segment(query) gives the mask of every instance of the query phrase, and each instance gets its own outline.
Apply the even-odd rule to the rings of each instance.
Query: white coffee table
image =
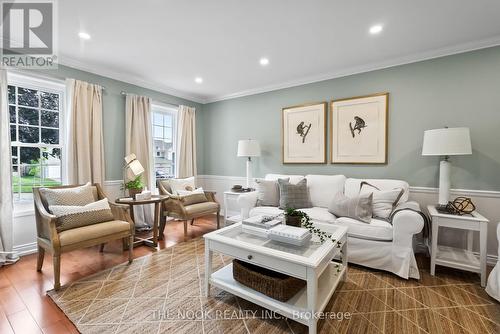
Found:
[[[347,228],[338,226],[329,226],[326,232],[331,233],[336,242],[332,242],[328,240],[321,244],[312,242],[306,246],[298,247],[277,242],[266,238],[248,234],[242,231],[241,222],[204,235],[205,241],[205,293],[207,297],[210,292],[210,284],[219,288],[279,314],[309,326],[309,334],[316,333],[318,316],[324,310],[340,281],[346,279],[347,271]],[[212,273],[212,257],[214,251],[230,256],[249,263],[305,280],[308,285],[286,302],[280,302],[241,284],[233,279],[232,263],[217,271]],[[333,261],[335,257],[340,257],[341,261]]]

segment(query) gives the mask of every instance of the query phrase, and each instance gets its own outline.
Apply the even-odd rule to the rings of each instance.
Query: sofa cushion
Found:
[[[117,220],[112,221],[76,228],[64,231],[59,234],[59,239],[62,247],[69,245],[90,240],[123,232],[130,231],[130,223],[123,221]]]
[[[386,241],[392,241],[393,237],[393,226],[388,222],[381,220],[373,218],[368,224],[351,218],[345,217],[336,218],[335,225],[346,226],[348,229],[348,236],[353,237],[371,240]]]
[[[252,217],[257,215],[272,216],[277,216],[284,213],[284,210],[277,208],[279,207],[263,206],[256,206],[258,207],[253,207],[249,212],[249,216]]]
[[[312,221],[317,221],[325,223],[334,223],[336,218],[333,214],[332,214],[325,208],[315,207],[311,207],[313,208],[299,209],[309,215]],[[271,216],[277,216],[284,213],[284,211],[276,207],[268,207],[263,206],[259,207],[255,207],[250,210],[249,215],[250,217],[258,215]]]
[[[309,191],[310,200],[313,207],[319,207],[328,208],[332,201],[334,197],[337,193],[343,193],[346,179],[345,175],[306,175],[307,183]]]
[[[271,180],[286,179],[288,178],[290,183],[292,184],[296,184],[301,181],[305,177],[302,175],[293,175],[273,174],[267,174],[265,177],[266,180]]]
[[[110,208],[107,198],[82,206],[49,205],[49,210],[57,217],[56,228],[58,232],[80,227],[104,222],[114,220],[114,217]]]
[[[350,198],[339,192],[335,197],[329,206],[328,211],[338,217],[348,217],[356,219],[369,224],[372,217],[372,202],[373,194],[362,194],[356,197]]]
[[[278,182],[280,194],[280,198],[279,207],[282,209],[290,208],[297,209],[307,208],[311,207],[311,203],[310,203],[306,179],[301,180],[298,184],[292,184],[282,179],[278,179]]]
[[[280,200],[278,180],[255,179],[255,183],[257,184],[257,206],[279,206],[279,198]],[[284,178],[282,179],[288,182],[290,178]]]
[[[385,179],[360,179],[348,178],[345,183],[344,194],[349,197],[353,197],[358,195],[360,191],[361,187],[361,182],[367,182],[372,185],[383,191],[389,190],[393,190],[397,188],[401,188],[404,189],[403,194],[397,204],[407,202],[409,197],[409,186],[407,182],[399,180]]]

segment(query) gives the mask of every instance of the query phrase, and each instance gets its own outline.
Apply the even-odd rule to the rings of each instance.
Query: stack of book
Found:
[[[312,234],[306,229],[292,226],[284,225],[279,225],[281,226],[276,226],[269,230],[268,237],[273,240],[281,242],[298,246],[302,246],[306,244],[311,240]]]
[[[281,221],[273,217],[260,215],[248,218],[242,221],[242,230],[247,233],[264,237],[267,237],[268,232],[274,227],[283,223]]]

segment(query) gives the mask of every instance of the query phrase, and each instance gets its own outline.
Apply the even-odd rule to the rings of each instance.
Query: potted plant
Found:
[[[322,243],[327,239],[329,239],[333,242],[337,241],[331,237],[332,235],[323,231],[316,227],[314,225],[311,221],[309,216],[305,212],[291,208],[287,208],[284,213],[285,217],[285,224],[290,226],[301,227],[308,229],[313,235],[317,235]]]
[[[140,194],[143,190],[144,189],[144,185],[141,179],[141,176],[137,176],[135,179],[126,183],[125,184],[125,188],[128,189],[129,195],[130,197],[135,198],[136,193],[137,194]]]

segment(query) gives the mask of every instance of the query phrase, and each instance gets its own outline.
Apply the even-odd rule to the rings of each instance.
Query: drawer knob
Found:
[[[252,260],[253,256],[251,255],[249,255],[247,256],[248,260]]]

